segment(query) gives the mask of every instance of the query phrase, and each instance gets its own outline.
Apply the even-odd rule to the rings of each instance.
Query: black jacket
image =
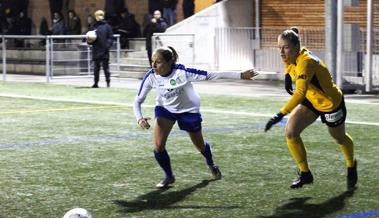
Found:
[[[112,28],[107,22],[103,21],[97,21],[94,26],[97,36],[96,40],[92,44],[93,60],[100,59],[109,59],[109,50],[111,47],[113,43],[113,33]]]

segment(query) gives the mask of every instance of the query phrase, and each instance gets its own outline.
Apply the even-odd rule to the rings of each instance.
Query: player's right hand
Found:
[[[146,118],[142,118],[138,120],[138,125],[143,129],[149,129],[150,127],[150,123],[149,125],[148,120],[152,119],[148,117]]]
[[[270,128],[271,129],[272,126],[281,121],[284,116],[283,114],[279,112],[280,113],[275,114],[272,118],[270,118],[265,127],[265,130],[263,131],[267,132]]]

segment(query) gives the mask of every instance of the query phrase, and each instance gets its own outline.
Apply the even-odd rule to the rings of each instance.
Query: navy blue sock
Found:
[[[166,175],[166,177],[173,177],[173,175],[171,167],[170,158],[167,152],[167,150],[163,150],[162,152],[158,152],[154,150],[154,154],[155,158],[156,159],[158,163],[164,171]]]
[[[207,164],[207,165],[212,166],[214,165],[213,158],[212,159],[212,154],[210,145],[206,142],[205,144],[205,148],[203,152],[201,152],[204,157],[205,157]]]

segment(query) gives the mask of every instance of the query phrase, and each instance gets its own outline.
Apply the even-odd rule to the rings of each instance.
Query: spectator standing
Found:
[[[89,15],[87,17],[87,30],[85,31],[90,31],[95,29],[94,24],[95,26],[96,21],[94,17],[95,16]]]
[[[176,6],[178,1],[176,0],[163,0],[163,17],[166,19],[168,26],[171,26],[175,24],[176,22]]]
[[[14,15],[13,17],[12,10],[10,8],[6,8],[8,9],[5,9],[5,18],[2,22],[2,33],[5,35],[13,35],[17,33],[16,29]]]
[[[64,35],[65,33],[65,25],[63,17],[61,13],[59,12],[54,12],[54,15],[52,27],[51,31],[52,35]]]
[[[195,6],[194,1],[195,0],[183,0],[183,4],[182,5],[184,18],[187,18],[193,15],[194,13]]]
[[[95,25],[94,25],[97,37],[94,42],[86,41],[90,44],[92,44],[92,50],[94,65],[94,83],[92,88],[98,88],[99,77],[100,69],[101,64],[105,75],[107,87],[110,87],[110,82],[109,59],[109,50],[113,43],[113,33],[112,28],[104,19],[104,11],[99,10],[95,12],[95,17],[96,21]]]
[[[45,35],[43,36],[49,35],[51,34],[46,17],[42,17],[39,28],[39,31],[40,35]],[[46,42],[45,38],[44,40],[43,38],[40,42],[41,47],[42,46],[45,46]]]
[[[73,10],[69,10],[68,12],[68,16],[66,30],[66,34],[69,35],[80,35],[81,33],[81,21],[80,19]]]
[[[146,45],[147,53],[149,60],[150,65],[151,65],[152,51],[152,37],[154,33],[160,33],[165,32],[165,31],[167,28],[168,27],[166,22],[161,16],[161,12],[157,10],[154,13],[153,17],[151,18],[150,22],[146,27],[144,31],[144,35],[146,36]]]
[[[116,29],[115,33],[120,35],[120,41],[121,47],[122,49],[129,48],[128,38],[133,38],[142,36],[141,35],[140,26],[136,21],[134,15],[134,14],[129,13],[128,9],[126,8],[122,10],[119,16],[119,22],[118,20],[119,25],[117,25],[115,29]]]
[[[20,11],[15,23],[16,29],[18,34],[21,35],[31,35],[31,28],[32,22],[30,18],[26,16],[24,11]],[[22,39],[16,39],[15,43],[16,47],[24,47],[24,40]]]

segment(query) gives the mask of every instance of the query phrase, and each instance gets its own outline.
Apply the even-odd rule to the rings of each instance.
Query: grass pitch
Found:
[[[279,98],[268,99],[248,97],[236,97],[217,95],[202,95],[204,137],[212,144],[215,161],[219,166],[224,176],[223,180],[213,181],[203,158],[192,145],[187,134],[175,127],[167,143],[167,147],[177,181],[172,188],[157,191],[154,186],[164,175],[153,158],[151,130],[145,131],[138,128],[131,107],[136,91],[125,89],[87,89],[71,86],[0,82],[0,130],[0,217],[26,217],[30,218],[61,217],[71,208],[80,207],[90,210],[95,218],[132,217],[286,217],[379,217],[379,170],[377,162],[379,134],[379,125],[368,125],[364,122],[379,123],[379,106],[347,103],[348,119],[359,124],[347,123],[347,130],[354,139],[359,170],[358,189],[353,193],[346,192],[345,169],[343,158],[338,146],[328,134],[325,126],[318,121],[304,131],[303,138],[307,148],[310,166],[315,178],[315,183],[298,190],[290,190],[289,185],[296,176],[296,167],[288,152],[284,137],[284,125],[278,125],[267,133],[263,133],[263,127],[270,115],[276,112],[285,101]],[[155,93],[151,92],[144,105],[144,114],[152,117]]]

